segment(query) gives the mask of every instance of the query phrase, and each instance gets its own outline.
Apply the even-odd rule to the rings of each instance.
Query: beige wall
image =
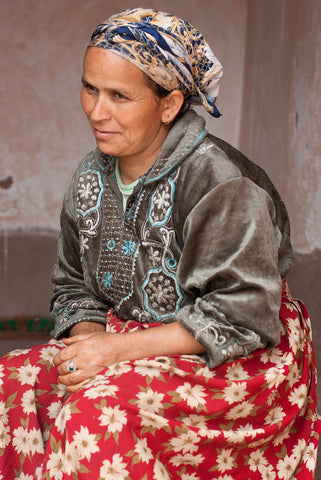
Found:
[[[132,0],[0,0],[0,40],[2,45],[0,90],[1,102],[0,131],[0,181],[12,177],[12,185],[8,188],[0,188],[0,231],[27,230],[39,229],[57,231],[62,197],[73,171],[80,160],[95,145],[80,107],[79,96],[83,56],[90,33],[96,25],[117,11],[138,5]],[[189,20],[203,32],[226,69],[219,104],[225,115],[222,119],[210,121],[210,129],[234,144],[238,143],[242,102],[242,87],[246,34],[247,2],[243,0],[140,0],[139,5],[171,11]]]
[[[294,247],[297,252],[308,254],[321,247],[321,220],[319,211],[321,200],[321,6],[320,0],[249,0],[248,32],[244,84],[244,97],[240,144],[242,150],[257,161],[269,172],[280,191],[286,203],[290,214]]]

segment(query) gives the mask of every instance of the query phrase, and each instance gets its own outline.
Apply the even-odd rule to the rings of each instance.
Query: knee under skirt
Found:
[[[321,429],[321,420],[317,413],[316,382],[316,370],[310,323],[305,307],[284,288],[280,314],[282,327],[281,342],[275,348],[258,350],[250,355],[210,369],[199,356],[184,355],[156,357],[120,363],[103,370],[77,393],[67,395],[63,386],[58,384],[56,369],[51,360],[62,346],[61,342],[54,341],[25,350],[13,351],[0,359],[0,480],[229,480],[291,480],[308,480],[314,478],[318,443]],[[143,324],[133,321],[123,322],[109,311],[107,329],[112,332],[126,332],[134,329],[151,328],[156,324]]]

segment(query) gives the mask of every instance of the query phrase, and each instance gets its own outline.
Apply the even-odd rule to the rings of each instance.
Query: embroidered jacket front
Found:
[[[54,293],[50,307],[56,324],[52,336],[58,338],[73,325],[82,321],[106,322],[106,311],[112,307],[120,318],[163,323],[178,321],[205,347],[207,361],[212,367],[228,359],[246,354],[269,343],[278,344],[280,332],[278,314],[280,303],[282,279],[290,268],[292,260],[288,218],[284,205],[268,177],[262,170],[225,142],[208,134],[204,127],[205,121],[194,112],[190,110],[172,128],[154,165],[141,179],[128,200],[125,212],[115,176],[115,158],[101,153],[98,149],[90,154],[81,162],[66,193],[61,216],[61,233],[58,245],[58,259],[53,273]]]

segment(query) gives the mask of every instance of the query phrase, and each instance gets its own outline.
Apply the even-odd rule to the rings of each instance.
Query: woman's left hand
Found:
[[[59,376],[58,380],[67,387],[67,392],[74,392],[78,390],[103,369],[119,362],[163,355],[191,354],[204,353],[204,348],[184,327],[177,322],[133,332],[121,333],[97,332],[76,335],[62,340],[67,346],[54,357],[54,362],[57,367]],[[68,363],[70,359],[77,368],[74,372],[68,371]]]
[[[54,362],[57,367],[58,373],[58,381],[67,386],[67,392],[74,392],[78,390],[100,371],[110,365],[118,362],[122,360],[118,354],[120,350],[118,347],[121,340],[120,334],[109,333],[105,332],[96,332],[94,333],[82,334],[63,339],[63,343],[67,346],[59,352],[54,358]],[[68,369],[68,363],[71,359],[77,370],[71,373]]]

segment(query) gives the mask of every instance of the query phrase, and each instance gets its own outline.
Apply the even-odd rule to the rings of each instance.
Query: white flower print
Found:
[[[138,439],[136,444],[135,447],[135,451],[139,457],[141,462],[148,463],[149,463],[150,460],[154,458],[154,456],[151,449],[148,447],[146,438],[142,438],[144,439]]]
[[[8,423],[8,415],[7,415],[9,410],[6,406],[5,402],[1,401],[0,404],[0,426],[1,424],[1,423],[6,424]]]
[[[300,376],[298,367],[297,363],[294,363],[290,368],[287,376],[287,380],[290,388],[299,380]]]
[[[232,449],[223,449],[219,455],[218,454],[216,462],[218,466],[218,470],[221,472],[224,472],[233,468],[234,464],[234,459],[232,455]]]
[[[126,468],[126,464],[122,462],[123,458],[118,454],[114,454],[111,462],[108,460],[104,460],[102,467],[100,469],[100,477],[104,480],[123,480],[128,477],[129,472]]]
[[[60,411],[62,403],[61,401],[56,401],[58,402],[54,402],[50,405],[47,408],[49,418],[54,419],[57,417]]]
[[[120,410],[119,406],[115,406],[114,408],[110,406],[111,407],[103,407],[102,412],[99,418],[101,426],[107,426],[107,430],[113,433],[122,431],[123,426],[127,424],[126,412],[124,410]]]
[[[157,480],[170,480],[170,478],[166,468],[158,459],[155,460],[154,469],[154,479]]]
[[[190,465],[196,468],[204,461],[204,456],[201,454],[196,454],[198,455],[188,453],[184,455],[180,454],[176,455],[170,459],[170,462],[175,466],[179,467],[182,465]]]
[[[56,419],[56,423],[57,429],[61,434],[65,429],[66,423],[71,417],[71,408],[69,404],[65,404],[61,409],[57,418]]]
[[[95,399],[99,397],[111,396],[115,396],[116,392],[120,389],[115,385],[109,385],[109,380],[105,379],[104,383],[99,384],[96,386],[92,386],[84,393],[84,397],[91,399]]]
[[[144,391],[139,392],[136,396],[138,397],[137,405],[139,409],[146,410],[146,411],[158,413],[159,411],[162,407],[162,401],[164,397],[164,394],[158,393],[150,389],[146,392],[142,392]]]
[[[35,391],[31,389],[23,393],[21,402],[23,409],[24,413],[28,415],[32,413],[36,413],[36,408]]]
[[[280,445],[284,443],[285,439],[289,438],[290,434],[289,432],[289,428],[285,428],[280,435],[276,436],[275,440],[273,441],[273,445],[276,446]]]
[[[67,441],[65,445],[64,458],[63,472],[67,474],[67,475],[71,475],[79,470],[80,466],[80,460],[76,447],[74,443],[70,443]]]
[[[313,472],[315,469],[317,457],[317,451],[313,443],[311,442],[307,447],[304,452],[303,459],[304,462],[306,462],[306,466],[309,471]]]
[[[44,348],[41,351],[40,357],[51,365],[53,365],[53,359],[56,354],[61,350],[55,346],[49,346]]]
[[[2,378],[6,375],[3,373],[4,367],[3,365],[0,365],[0,387],[3,383],[3,382]],[[0,479],[1,480],[1,477]]]
[[[289,352],[286,354],[284,354],[275,361],[277,362],[275,362],[277,366],[288,366],[293,365],[294,361],[293,353]]]
[[[144,377],[148,376],[148,377],[152,378],[157,377],[161,375],[160,367],[163,367],[162,363],[154,360],[149,360],[147,361],[144,359],[140,360],[136,360],[135,363],[135,371]]]
[[[77,450],[79,458],[85,458],[90,462],[91,455],[99,450],[96,439],[95,440],[96,434],[90,434],[88,428],[81,426],[81,430],[73,435],[73,443]]]
[[[249,373],[244,370],[243,366],[239,363],[233,363],[232,365],[227,368],[226,377],[228,380],[235,381],[245,380],[249,378]]]
[[[246,418],[251,412],[253,408],[253,404],[250,403],[246,401],[245,401],[241,403],[232,408],[226,415],[225,418],[229,420],[233,420],[236,418]]]
[[[282,421],[283,417],[286,415],[281,406],[277,406],[275,407],[269,411],[268,415],[265,418],[265,424],[273,424]]]
[[[15,477],[15,480],[33,480],[33,476],[32,475],[26,474],[22,472],[23,473],[20,473],[18,477]]]
[[[111,365],[105,373],[105,376],[118,376],[124,373],[128,373],[132,368],[132,366],[127,364],[128,363],[122,362],[124,363],[120,363]]]
[[[301,343],[302,343],[301,336],[301,329],[299,321],[297,319],[293,320],[294,319],[288,319],[288,328],[289,334],[288,338],[289,344],[295,355],[296,355],[297,352]]]
[[[29,364],[28,365],[20,367],[18,370],[18,379],[22,385],[28,384],[29,385],[34,385],[36,379],[38,374],[40,371],[40,367],[33,366]]]
[[[208,379],[214,378],[216,373],[214,369],[210,369],[206,366],[203,366],[205,367],[199,369],[196,373],[196,376],[198,376],[200,375]]]
[[[189,474],[183,473],[181,476],[181,480],[200,480],[200,477],[196,476],[196,473]]]
[[[28,438],[29,445],[29,449],[32,455],[36,453],[44,453],[44,447],[42,435],[40,430],[33,428],[33,429],[29,431],[29,440]]]
[[[43,476],[42,478],[42,469],[43,471],[42,467],[38,467],[35,472],[35,479],[38,480],[42,480]]]
[[[272,465],[264,466],[266,465],[260,465],[258,469],[260,473],[262,476],[262,480],[276,480],[276,473]]]
[[[50,471],[51,478],[55,480],[62,480],[63,478],[63,469],[64,457],[60,448],[57,453],[51,452],[47,464],[47,470]]]
[[[192,408],[196,408],[200,406],[201,405],[205,405],[206,401],[203,397],[206,397],[206,393],[201,385],[196,385],[192,387],[190,383],[186,382],[175,390],[178,392],[182,399],[186,401],[188,405]]]
[[[22,427],[19,427],[13,431],[13,438],[12,443],[17,453],[21,453],[25,455],[29,453],[30,450],[28,430]]]
[[[227,430],[224,430],[223,432],[224,436],[228,442],[236,443],[241,442],[244,440],[245,436],[244,432],[243,432],[236,430],[231,429]]]
[[[10,442],[11,438],[9,434],[10,430],[10,427],[8,426],[4,426],[4,425],[0,423],[0,451],[3,447],[4,449]]]
[[[246,383],[237,383],[235,382],[230,385],[223,390],[224,400],[230,404],[237,402],[243,401],[246,396],[248,393],[246,390]]]
[[[221,431],[215,430],[210,430],[207,425],[207,419],[205,416],[199,415],[194,415],[192,414],[187,417],[186,417],[181,421],[187,425],[198,429],[198,435],[212,439],[221,434]]]
[[[9,358],[17,357],[18,356],[28,354],[30,351],[30,349],[17,349],[12,351],[11,351],[9,355]]]
[[[307,385],[301,385],[299,386],[293,390],[289,396],[289,400],[292,406],[296,404],[300,410],[303,406],[306,400],[307,396]]]
[[[290,479],[294,472],[296,468],[296,461],[294,457],[293,456],[289,457],[287,454],[284,458],[279,460],[276,467],[278,472],[278,478],[287,480]]]
[[[266,372],[265,377],[269,389],[275,389],[287,378],[284,374],[284,368],[272,367]]]
[[[193,430],[191,430],[186,433],[184,433],[177,437],[172,438],[169,442],[175,452],[179,452],[180,450],[184,454],[188,452],[192,453],[197,451],[199,447],[198,447],[197,443],[199,443],[200,439],[197,435]]]
[[[58,394],[57,395],[57,396],[62,397],[64,397],[66,392],[66,385],[59,383],[57,383],[56,387],[58,391],[54,393]]]
[[[253,427],[248,424],[247,426],[241,427],[236,430],[231,430],[233,429],[223,431],[224,436],[228,442],[241,442],[247,437],[252,436],[252,438],[254,438],[258,432],[258,430],[253,430]],[[263,428],[262,430],[261,428],[262,432],[264,432]]]
[[[219,476],[217,480],[235,480],[232,476],[228,475],[221,475],[223,476]]]
[[[279,360],[282,355],[282,351],[278,348],[272,348],[274,349],[263,351],[265,352],[260,355],[260,360],[265,364],[270,361],[270,362],[274,363],[278,363]]]
[[[248,462],[251,471],[257,471],[261,464],[265,466],[268,465],[268,461],[267,460],[264,456],[262,451],[260,450],[256,450],[250,454]]]
[[[257,435],[264,434],[264,430],[265,429],[261,428],[254,429],[252,425],[248,423],[248,424],[241,426],[238,429],[238,431],[243,433],[244,435],[244,437],[250,437],[255,438]]]
[[[306,441],[303,439],[299,439],[298,443],[293,448],[292,454],[294,458],[300,459],[302,456],[306,448]]]
[[[141,426],[144,427],[155,429],[160,429],[166,427],[168,424],[168,419],[165,418],[152,412],[141,410],[138,416],[141,418]]]

